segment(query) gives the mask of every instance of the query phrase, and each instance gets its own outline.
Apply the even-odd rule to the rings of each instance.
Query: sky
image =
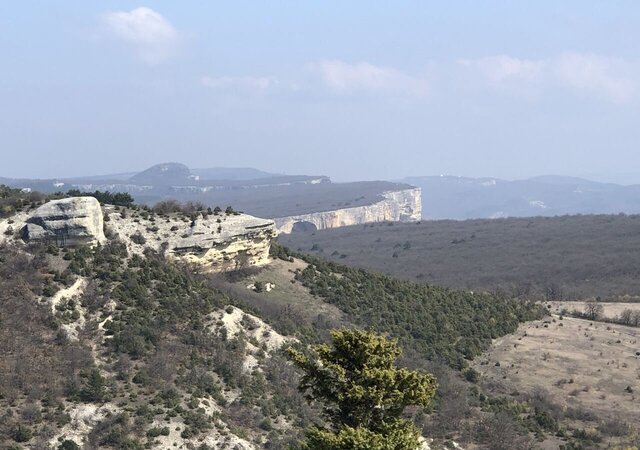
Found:
[[[52,178],[137,171],[160,162],[182,162],[191,167],[251,167],[288,174],[327,174],[336,180],[397,179],[407,176],[446,174],[519,178],[545,174],[584,176],[611,181],[640,182],[640,4],[637,0],[595,1],[516,0],[384,1],[204,1],[90,2],[85,0],[35,1],[0,2],[0,176]]]

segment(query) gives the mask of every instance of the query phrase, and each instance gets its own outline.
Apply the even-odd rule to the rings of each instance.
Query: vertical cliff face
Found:
[[[369,205],[340,209],[336,210],[291,216],[274,219],[279,233],[290,233],[297,227],[314,227],[318,229],[332,228],[374,222],[390,221],[407,222],[420,221],[422,212],[421,193],[420,187],[395,191],[389,191],[382,194],[383,200]]]

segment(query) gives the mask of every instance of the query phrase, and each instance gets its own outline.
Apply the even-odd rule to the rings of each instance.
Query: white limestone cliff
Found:
[[[258,267],[268,264],[271,241],[277,236],[273,220],[258,218],[244,214],[228,214],[210,215],[206,218],[200,217],[193,221],[182,216],[172,215],[164,217],[157,216],[152,220],[140,217],[124,216],[112,207],[105,207],[106,214],[109,218],[107,228],[120,237],[126,244],[131,253],[143,254],[146,249],[151,249],[169,258],[196,264],[206,272],[220,272],[250,267]]]
[[[20,213],[0,221],[0,242],[28,242],[32,241],[52,243],[62,247],[103,244],[107,242],[106,232],[110,239],[118,239],[126,245],[130,254],[142,255],[149,249],[172,259],[196,264],[205,272],[219,272],[268,265],[271,242],[277,234],[273,220],[257,218],[249,215],[236,213],[228,214],[223,213],[206,215],[193,220],[182,214],[159,215],[142,210],[120,208],[110,205],[101,206],[94,197],[75,197],[50,201],[34,210]]]
[[[389,191],[382,194],[384,199],[374,204],[328,211],[297,215],[274,219],[279,233],[290,233],[297,223],[311,224],[317,229],[333,228],[373,222],[393,221],[402,222],[412,222],[421,220],[422,207],[420,187],[394,191]]]

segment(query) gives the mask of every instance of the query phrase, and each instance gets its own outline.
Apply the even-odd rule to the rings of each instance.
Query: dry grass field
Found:
[[[603,309],[602,317],[608,319],[614,319],[620,315],[625,309],[629,309],[633,311],[640,311],[640,302],[601,302]],[[548,302],[547,305],[551,305],[550,311],[555,314],[560,314],[562,310],[566,309],[568,312],[578,311],[582,313],[585,311],[586,302],[578,301],[566,301],[564,302]]]
[[[582,427],[595,427],[606,422],[625,422],[636,427],[640,422],[640,329],[573,318],[562,318],[554,314],[551,318],[522,324],[516,333],[495,340],[490,350],[474,361],[473,365],[482,375],[484,385],[493,393],[509,395],[516,392],[541,393],[564,410],[573,410],[576,422]]]
[[[272,290],[261,294],[264,302],[281,302],[285,304],[294,305],[307,314],[309,318],[313,319],[319,315],[323,315],[340,321],[344,321],[344,315],[342,311],[335,306],[319,300],[315,297],[295,279],[295,271],[304,269],[308,264],[300,259],[295,259],[291,262],[275,259],[268,266],[263,268],[260,272],[249,278],[250,281],[256,281],[264,283],[262,284],[272,283],[274,286]],[[237,284],[246,291],[246,279],[244,283]]]
[[[295,280],[295,271],[304,269],[308,263],[296,258],[291,262],[275,258],[268,266],[252,271],[248,274],[237,279],[232,276],[222,275],[215,277],[215,286],[224,291],[252,310],[259,311],[262,316],[280,325],[283,329],[293,333],[296,328],[304,323],[311,324],[319,333],[322,329],[326,333],[329,329],[343,327],[352,325],[339,308],[316,298],[299,281]],[[255,292],[250,286],[255,283],[270,284],[272,289]]]

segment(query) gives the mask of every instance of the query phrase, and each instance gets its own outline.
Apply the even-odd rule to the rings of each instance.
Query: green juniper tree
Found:
[[[304,371],[300,387],[310,401],[320,400],[325,403],[324,412],[330,427],[314,427],[308,430],[305,445],[308,450],[416,450],[419,445],[420,432],[411,422],[401,417],[406,407],[411,405],[428,406],[436,391],[437,385],[432,375],[397,367],[396,362],[402,351],[395,340],[389,340],[377,334],[356,329],[332,330],[332,345],[321,344],[313,347],[310,356],[290,347],[289,352],[292,362]]]
[[[100,403],[106,401],[109,396],[105,378],[102,376],[97,368],[92,368],[86,376],[85,382],[80,392],[80,397],[82,401]]]

